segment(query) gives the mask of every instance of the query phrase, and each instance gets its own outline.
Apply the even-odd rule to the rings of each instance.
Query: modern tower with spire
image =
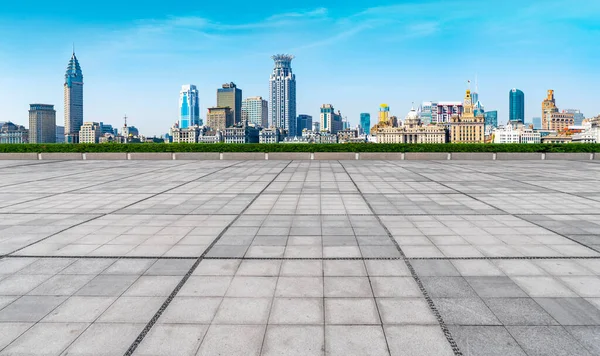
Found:
[[[292,73],[291,62],[294,58],[294,55],[281,54],[270,57],[274,60],[275,64],[272,74],[270,76],[269,95],[269,123],[274,126],[288,131],[288,137],[293,137],[297,135],[296,130],[296,86],[295,75]]]
[[[79,143],[79,133],[80,129],[83,124],[83,77],[81,68],[77,58],[73,49],[72,56],[70,60],[65,74],[64,93],[64,112],[65,126],[64,130],[66,143]]]

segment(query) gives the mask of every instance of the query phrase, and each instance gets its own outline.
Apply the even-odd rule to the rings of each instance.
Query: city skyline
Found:
[[[40,102],[56,105],[58,117],[62,117],[62,95],[57,86],[73,41],[79,58],[86,70],[85,121],[119,123],[124,113],[129,115],[131,123],[148,135],[161,135],[179,116],[174,93],[184,83],[196,83],[201,101],[201,116],[206,117],[206,108],[215,106],[214,89],[231,79],[244,89],[244,95],[269,97],[266,78],[272,69],[271,54],[288,52],[295,54],[294,73],[298,76],[297,113],[317,117],[322,103],[334,103],[354,126],[359,122],[360,113],[367,112],[376,117],[379,104],[389,103],[392,115],[403,117],[413,102],[461,99],[468,78],[479,78],[479,98],[487,110],[498,110],[498,124],[508,121],[507,91],[516,87],[525,93],[525,120],[539,116],[539,104],[548,89],[555,89],[560,109],[580,109],[588,118],[597,115],[600,110],[594,102],[595,84],[600,77],[596,66],[600,51],[592,45],[598,27],[593,23],[600,10],[600,5],[586,2],[584,7],[559,2],[537,1],[520,6],[518,14],[513,10],[516,2],[509,1],[501,4],[481,4],[473,1],[410,3],[375,2],[368,8],[355,3],[343,7],[330,3],[304,2],[299,9],[297,5],[261,6],[238,5],[234,21],[222,15],[208,16],[224,5],[214,4],[201,8],[181,10],[165,5],[141,10],[134,16],[116,10],[117,4],[109,1],[103,10],[93,15],[74,9],[58,14],[47,11],[52,2],[40,4],[33,10],[16,3],[7,5],[0,16],[3,25],[0,29],[0,70],[6,74],[0,89],[0,104],[5,110],[0,120],[26,124],[28,104]],[[178,47],[182,33],[192,33],[196,40],[208,44],[218,41],[228,55],[220,56],[199,46],[192,49]],[[39,46],[29,46],[28,41],[43,28],[48,42]],[[475,50],[444,49],[444,55],[438,56],[436,46],[452,47],[453,43],[462,48],[468,46]],[[131,81],[145,89],[137,92],[126,89]],[[28,21],[20,17],[26,10]],[[325,77],[331,85],[321,85]],[[547,45],[548,38],[552,38],[552,46]]]

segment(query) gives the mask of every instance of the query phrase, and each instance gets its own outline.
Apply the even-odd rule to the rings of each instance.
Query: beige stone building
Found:
[[[474,106],[471,95],[471,91],[467,89],[463,104],[463,115],[452,115],[449,125],[450,135],[450,142],[455,143],[485,143],[485,118],[483,114],[475,115],[474,112]]]
[[[566,129],[570,126],[574,125],[574,113],[560,112],[556,104],[553,90],[548,90],[547,94],[547,98],[542,101],[542,129],[546,130],[559,131]]]
[[[29,112],[29,143],[56,143],[56,112],[54,109],[54,105],[42,104],[31,104]]]
[[[79,131],[79,143],[99,143],[99,140],[102,135],[101,128],[100,124],[96,122],[84,122]]]
[[[417,113],[413,108],[411,110],[406,117],[403,125],[399,127],[377,125],[377,129],[375,132],[378,143],[447,143],[447,129],[442,125],[423,125]]]
[[[231,108],[227,107],[215,107],[213,108],[208,108],[207,119],[206,125],[213,130],[224,131],[228,127],[234,126],[234,117]]]

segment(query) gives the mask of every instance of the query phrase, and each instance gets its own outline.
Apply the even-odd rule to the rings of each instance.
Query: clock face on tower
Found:
[[[465,101],[465,105],[471,105],[471,100],[470,99],[466,99]]]

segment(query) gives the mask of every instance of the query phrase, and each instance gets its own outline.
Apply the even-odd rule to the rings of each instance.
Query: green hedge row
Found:
[[[472,144],[384,144],[366,143],[344,144],[201,144],[188,144],[184,143],[170,144],[153,143],[131,144],[119,144],[105,143],[103,144],[0,144],[0,153],[51,152],[600,152],[600,144]]]

